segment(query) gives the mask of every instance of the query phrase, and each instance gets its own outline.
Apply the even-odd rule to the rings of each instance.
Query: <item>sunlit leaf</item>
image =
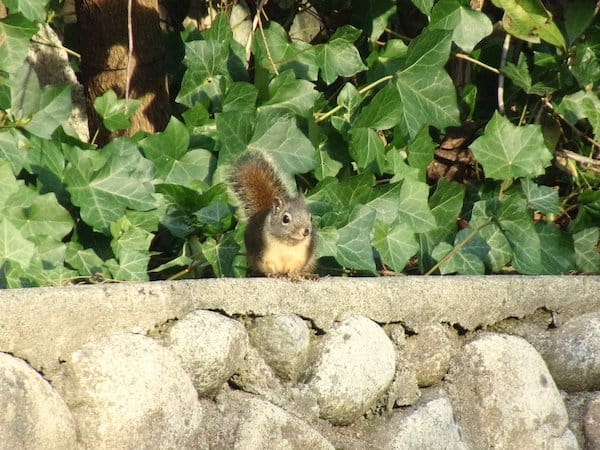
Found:
[[[483,167],[487,177],[499,180],[508,180],[521,177],[532,177],[542,174],[544,170],[550,163],[552,159],[552,155],[546,147],[544,141],[540,126],[534,125],[516,126],[496,112],[486,126],[484,134],[472,143],[470,147],[478,161]]]

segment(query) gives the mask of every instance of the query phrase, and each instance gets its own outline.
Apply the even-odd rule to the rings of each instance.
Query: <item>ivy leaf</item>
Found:
[[[359,0],[352,2],[352,7],[360,8],[364,13],[361,17],[366,29],[371,29],[369,40],[374,43],[381,35],[384,32],[390,18],[396,11],[396,5],[394,0],[372,0],[366,3]]]
[[[434,3],[434,0],[411,0],[411,1],[424,15],[429,16]]]
[[[564,15],[565,13],[565,25],[566,33],[568,37],[569,45],[571,45],[586,29],[593,21],[595,16],[594,11],[596,7],[594,3],[587,0],[576,0],[572,3],[570,3],[568,8],[565,8]]]
[[[20,12],[28,19],[33,22],[44,22],[46,17],[46,6],[49,0],[6,0],[5,3],[11,12]]]
[[[493,27],[489,18],[482,12],[473,10],[470,6],[468,0],[441,0],[432,8],[430,19],[430,28],[434,29],[453,30],[452,38],[454,42],[465,51],[470,53],[481,40],[492,33]]]
[[[310,45],[300,41],[291,42],[287,33],[283,27],[272,20],[264,30],[264,40],[261,34],[253,40],[253,52],[258,65],[269,72],[273,72],[273,64],[280,73],[289,69],[293,70],[296,78],[309,80],[313,81],[317,79],[319,67],[314,50]]]
[[[72,109],[71,100],[71,91],[69,86],[47,86],[41,92],[39,107],[30,120],[24,127],[26,130],[35,135],[49,140],[55,129],[68,119]]]
[[[364,270],[374,273],[376,269],[375,268],[371,243],[371,236],[375,220],[376,213],[374,209],[364,205],[357,205],[352,211],[348,224],[338,230],[337,254],[336,259],[343,267],[360,270]]]
[[[373,51],[366,61],[370,70],[366,74],[368,82],[372,82],[387,76],[395,74],[405,66],[406,55],[408,47],[401,39],[390,39],[382,49]]]
[[[234,276],[233,267],[234,258],[238,253],[240,248],[235,241],[231,233],[230,233],[217,242],[214,238],[209,238],[201,244],[202,253],[203,255],[211,266],[216,277]]]
[[[147,268],[150,256],[148,249],[154,236],[153,234],[143,229],[132,224],[127,216],[123,216],[109,226],[113,238],[110,245],[117,260],[107,260],[106,265],[112,273],[113,277],[118,280],[129,281],[147,281],[148,277]]]
[[[221,113],[216,116],[216,127],[220,145],[219,160],[222,163],[230,163],[245,150],[254,133],[256,120],[254,113],[233,111],[230,111]]]
[[[406,224],[414,232],[425,232],[431,230],[436,226],[435,219],[429,208],[427,201],[429,192],[428,186],[424,183],[411,179],[406,178],[402,183],[398,183],[386,188],[380,192],[373,192],[373,194],[379,194],[369,201],[368,205],[377,211],[378,219],[385,223],[390,224],[397,219],[402,223]]]
[[[424,125],[431,125],[440,129],[459,124],[459,115],[455,89],[451,79],[442,67],[448,59],[452,38],[449,32],[442,30],[432,30],[424,32],[409,44],[407,55],[406,67],[397,74],[395,84],[402,102],[404,124],[410,136],[414,138]]]
[[[333,142],[335,138],[325,137],[323,141],[319,144],[317,152],[315,153],[316,165],[314,173],[317,180],[322,180],[327,177],[335,177],[343,166],[343,164],[332,157],[331,154],[335,149],[337,145]]]
[[[98,256],[92,248],[84,249],[81,244],[72,241],[67,244],[65,258],[65,262],[78,272],[82,276],[86,276],[95,277],[98,273],[108,278],[109,274],[104,267],[104,261]]]
[[[521,177],[534,177],[543,173],[545,168],[549,165],[552,159],[552,155],[546,147],[540,126],[535,125],[515,126],[507,119],[496,112],[485,128],[485,133],[469,146],[478,161],[483,167],[487,177],[499,180],[508,180]]]
[[[20,147],[20,142],[23,143],[25,139],[23,137],[17,130],[9,129],[0,132],[0,160],[9,162],[13,172],[16,176],[20,172],[24,165],[26,155]]]
[[[386,130],[392,128],[402,120],[402,110],[400,107],[401,100],[398,92],[393,83],[387,83],[361,111],[353,125],[356,127],[367,127],[379,130]]]
[[[32,202],[12,209],[10,198],[6,204],[6,208],[11,209],[10,215],[11,221],[14,225],[18,227],[24,238],[33,238],[39,236],[47,236],[57,241],[61,240],[73,229],[73,220],[71,216],[57,201],[53,193],[33,196]]]
[[[148,281],[148,277],[147,268],[149,260],[149,253],[137,250],[128,249],[121,252],[121,256],[118,262],[114,259],[109,259],[105,264],[110,271],[114,280],[125,281],[137,281],[141,282]]]
[[[372,174],[367,173],[348,178],[340,182],[335,178],[327,178],[317,186],[317,189],[307,198],[311,211],[317,215],[323,216],[329,213],[333,213],[338,217],[343,219],[341,225],[347,222],[348,215],[347,211],[351,211],[357,205],[363,205],[370,201],[373,197],[373,187],[375,179]]]
[[[596,189],[586,189],[578,195],[577,201],[579,207],[579,211],[575,220],[571,223],[570,230],[572,233],[576,233],[586,228],[596,226],[600,223],[600,191]]]
[[[42,93],[37,75],[31,66],[27,63],[23,63],[11,76],[11,106],[13,113],[17,119],[26,119],[31,117],[37,110],[39,106]]]
[[[12,197],[16,192],[23,188],[24,184],[22,180],[17,180],[12,172],[10,164],[6,161],[0,160],[0,210],[5,208],[7,204],[8,199]],[[2,135],[0,132],[0,136]]]
[[[385,163],[385,149],[384,144],[376,131],[369,128],[354,127],[351,131],[351,139],[349,147],[350,156],[356,161],[358,168],[363,169],[369,169],[381,173]]]
[[[316,91],[313,83],[305,80],[296,80],[292,70],[287,70],[277,77],[273,79],[269,85],[269,99],[258,109],[279,110],[285,112],[291,112],[299,116],[306,118],[310,116],[312,108],[320,93]]]
[[[104,148],[101,154],[96,151],[83,151],[76,149],[70,152],[69,165],[65,172],[65,181],[68,190],[71,194],[73,203],[81,208],[81,215],[84,221],[90,225],[96,230],[106,232],[111,224],[124,214],[127,208],[144,211],[156,208],[156,202],[152,195],[154,190],[151,183],[153,172],[153,164],[141,156],[134,143],[126,139],[116,139]]]
[[[541,96],[554,91],[554,89],[541,83],[533,83],[526,60],[522,57],[520,57],[517,65],[508,62],[502,70],[503,74],[510,78],[516,86],[522,89],[525,93],[537,95]]]
[[[214,162],[211,152],[204,150],[189,150],[189,144],[190,138],[187,129],[183,124],[173,117],[163,132],[153,134],[143,139],[140,143],[145,156],[154,163],[156,170],[155,177],[162,182],[169,184],[176,184],[187,185],[195,181],[207,182]]]
[[[320,45],[317,49],[317,59],[323,80],[329,85],[335,81],[339,76],[350,77],[367,68],[363,63],[359,53],[353,43],[360,35],[360,31],[350,25],[345,25],[337,29],[337,30],[327,43]]]
[[[388,164],[386,171],[395,174],[390,180],[390,183],[397,183],[407,178],[410,178],[418,180],[419,178],[423,179],[424,174],[420,174],[419,169],[416,167],[409,166],[406,161],[406,152],[392,148],[386,154],[386,160]]]
[[[220,11],[216,16],[212,22],[210,27],[202,31],[202,35],[205,40],[210,41],[229,43],[233,40],[233,33],[226,14]]]
[[[213,236],[219,234],[221,234],[231,226],[231,221],[233,214],[232,208],[225,201],[215,201],[193,213],[198,220],[206,234]]]
[[[503,26],[506,31],[517,38],[534,43],[540,43],[541,39],[557,47],[566,48],[564,38],[556,24],[553,22],[551,13],[547,11],[540,0],[492,0],[492,3],[505,11],[502,21]]]
[[[38,30],[37,26],[20,14],[11,14],[0,21],[0,67],[11,75],[20,68],[28,53],[29,41]]]
[[[499,226],[494,223],[490,223],[479,230],[479,235],[489,245],[489,251],[484,259],[485,264],[489,267],[492,272],[497,273],[499,272],[510,262],[513,255],[509,242],[502,231]]]
[[[461,244],[468,234],[468,229],[460,231],[456,237],[454,246],[446,242],[442,242],[435,247],[432,252],[432,257],[438,261],[440,261],[452,251],[456,252],[438,268],[441,274],[458,273],[464,275],[483,275],[485,272],[485,267],[483,261],[489,251],[489,247],[485,241],[480,237],[476,236],[469,241],[466,245],[459,250],[455,251],[457,245]]]
[[[597,226],[592,228],[587,228],[573,235],[576,267],[579,271],[589,273],[596,273],[600,272],[600,255],[599,246],[600,230]]]
[[[406,58],[404,70],[410,69],[416,66],[421,66],[430,70],[434,68],[442,68],[448,60],[452,41],[452,37],[450,32],[446,30],[432,30],[427,28],[416,38],[412,40],[406,51]]]
[[[254,85],[246,82],[233,82],[228,86],[223,103],[223,112],[235,111],[242,112],[252,112],[255,110],[258,91]]]
[[[465,193],[464,186],[457,183],[448,182],[442,178],[439,180],[435,191],[429,200],[429,205],[433,216],[436,222],[436,227],[427,232],[418,232],[419,250],[418,256],[419,264],[419,268],[422,274],[435,264],[432,258],[432,251],[440,242],[445,241],[449,243],[453,240],[457,229],[457,223],[463,204]]]
[[[118,99],[116,94],[111,88],[101,96],[96,98],[94,102],[94,108],[102,118],[103,124],[110,132],[122,129],[126,129],[130,127],[130,119],[140,105],[139,100],[131,99],[127,100],[123,99]]]
[[[600,62],[595,53],[593,48],[596,47],[586,44],[581,44],[576,46],[575,63],[571,69],[579,84],[585,91],[590,91],[593,85],[600,77]]]
[[[547,186],[540,186],[529,179],[521,179],[521,187],[530,208],[545,214],[560,214],[561,210],[560,211],[558,191]]]
[[[49,139],[56,128],[68,119],[72,108],[70,86],[47,86],[41,90],[37,75],[29,64],[24,64],[12,75],[11,92],[11,107],[16,118],[23,122],[23,127],[31,133],[42,138]]]
[[[220,109],[222,105],[220,81],[222,77],[230,77],[227,69],[228,47],[226,43],[211,41],[193,41],[185,43],[185,51],[184,64],[188,66],[181,83],[181,88],[177,97],[176,101],[191,108],[196,102],[210,101],[216,109]]]
[[[337,104],[345,109],[346,109],[347,113],[345,118],[349,121],[352,115],[361,102],[362,98],[355,86],[350,83],[345,83],[343,87],[338,95],[337,100]]]
[[[398,205],[398,216],[401,221],[409,225],[414,232],[426,232],[435,228],[437,224],[435,219],[428,205],[429,188],[427,184],[422,182],[410,179],[405,179],[402,183]]]
[[[339,239],[339,235],[338,230],[334,227],[324,227],[320,228],[317,236],[316,259],[329,256],[334,257],[337,255],[337,243]]]
[[[391,224],[387,224],[377,220],[375,226],[375,230],[373,240],[373,245],[380,255],[382,262],[398,273],[402,271],[411,257],[418,251],[419,247],[412,229],[407,224],[397,221]]]
[[[543,265],[543,270],[539,273],[554,274],[563,274],[575,268],[575,257],[573,241],[571,236],[563,232],[552,224],[546,223],[536,223],[535,228],[540,240],[541,257]]]
[[[256,150],[263,151],[271,155],[280,169],[287,174],[292,174],[305,173],[313,169],[315,163],[314,158],[315,150],[311,142],[302,132],[298,127],[294,119],[288,116],[283,116],[267,117],[263,114],[259,114],[256,127],[255,132],[248,146],[248,150]]]
[[[50,266],[46,261],[43,261],[39,258],[35,257],[26,269],[22,268],[19,264],[11,263],[6,264],[4,276],[8,287],[15,288],[49,286],[63,286],[70,283],[74,279],[78,277],[78,272],[67,269],[62,263]]]
[[[526,200],[515,194],[504,199],[501,204],[500,208],[496,214],[500,226],[511,247],[513,254],[512,265],[520,274],[543,274],[548,273],[544,267],[542,259],[540,238],[535,228],[531,215],[528,213]]]
[[[600,99],[592,92],[580,91],[574,94],[564,96],[556,111],[564,117],[570,124],[575,125],[579,120],[588,119],[592,127],[596,137],[600,136]]]
[[[5,264],[8,260],[20,265],[24,268],[28,267],[36,251],[34,244],[25,238],[22,234],[9,219],[5,217],[0,217],[0,263]]]
[[[408,146],[408,161],[410,166],[419,170],[419,177],[423,182],[426,178],[427,172],[427,168],[433,159],[435,149],[435,145],[429,133],[428,127],[423,127],[417,134]]]
[[[402,186],[402,183],[396,183],[374,189],[370,183],[369,187],[373,198],[368,201],[367,205],[376,210],[378,221],[390,225],[398,219],[398,212]],[[360,201],[367,201],[366,197]],[[364,186],[365,190],[368,186]]]

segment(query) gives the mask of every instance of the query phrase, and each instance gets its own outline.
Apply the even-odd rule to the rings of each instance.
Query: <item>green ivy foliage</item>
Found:
[[[598,161],[600,133],[600,25],[594,2],[575,0],[557,20],[540,0],[496,0],[484,12],[473,10],[466,0],[411,1],[424,24],[411,39],[394,32],[399,7],[394,0],[371,2],[360,18],[322,34],[313,44],[292,39],[284,26],[273,20],[254,32],[249,66],[245,48],[236,41],[227,16],[219,12],[208,30],[187,30],[170,38],[184,53],[174,96],[181,110],[161,133],[116,139],[100,150],[79,140],[66,124],[72,108],[69,86],[41,86],[26,59],[28,45],[41,23],[54,23],[53,4],[42,0],[4,1],[10,13],[0,24],[0,284],[6,288],[111,280],[140,281],[188,276],[245,276],[243,223],[238,222],[224,183],[231,163],[245,150],[260,150],[268,153],[280,168],[285,181],[304,190],[319,232],[320,274],[368,275],[398,273],[480,274],[514,272],[528,274],[600,273],[600,175]],[[448,127],[460,127],[467,122],[480,124],[478,134],[468,146],[480,169],[466,182],[427,179],[427,170]],[[127,128],[136,104],[127,104],[110,90],[93,105],[110,131]],[[468,81],[460,86],[447,70],[461,58],[470,67]],[[497,68],[504,77],[505,115],[496,111]],[[501,46],[510,42],[507,63],[500,67]]]

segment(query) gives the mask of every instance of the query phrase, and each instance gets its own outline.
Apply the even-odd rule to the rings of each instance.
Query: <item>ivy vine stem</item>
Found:
[[[360,89],[358,92],[361,95],[366,93],[375,87],[392,79],[394,75],[387,75],[375,81]],[[318,123],[323,121],[334,115],[344,106],[338,105],[326,113],[318,112],[314,114],[315,118],[315,122]]]
[[[490,220],[478,226],[475,230],[473,230],[470,234],[439,261],[430,269],[423,275],[429,276],[450,259],[459,252],[464,247],[484,228],[493,222]]]

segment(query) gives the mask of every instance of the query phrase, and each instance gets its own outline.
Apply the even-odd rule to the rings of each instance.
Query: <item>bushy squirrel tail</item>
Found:
[[[229,184],[232,194],[238,202],[243,208],[246,219],[254,216],[260,212],[271,209],[273,202],[276,197],[289,197],[288,190],[283,183],[274,165],[266,155],[259,151],[247,151],[233,164],[229,179]]]

